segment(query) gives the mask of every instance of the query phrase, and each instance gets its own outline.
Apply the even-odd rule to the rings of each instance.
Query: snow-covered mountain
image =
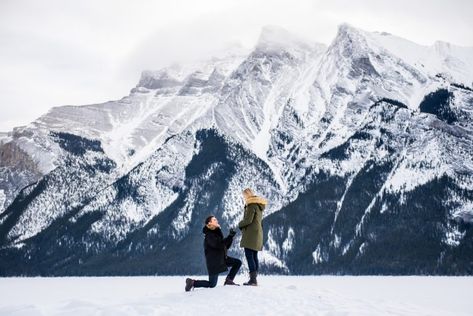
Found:
[[[138,85],[123,99],[95,105],[57,107],[34,122],[0,137],[0,271],[2,275],[204,273],[201,231],[203,219],[210,213],[217,215],[226,227],[235,225],[242,216],[241,189],[251,187],[270,201],[264,220],[265,244],[262,254],[264,271],[286,273],[401,273],[471,274],[473,258],[473,49],[438,42],[431,46],[422,46],[386,33],[371,33],[343,24],[330,46],[308,42],[278,27],[265,27],[253,51],[233,49],[217,57],[187,65],[174,65],[158,71],[144,71]],[[236,246],[235,255],[243,255]]]

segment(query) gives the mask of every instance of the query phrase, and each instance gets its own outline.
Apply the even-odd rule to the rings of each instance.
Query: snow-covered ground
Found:
[[[259,277],[260,287],[237,287],[223,286],[224,276],[220,277],[218,287],[211,289],[196,289],[190,292],[184,292],[185,277],[127,277],[93,278],[6,278],[0,279],[0,315],[138,315],[315,315],[471,315],[473,310],[473,301],[470,296],[473,291],[473,277],[342,277],[324,276],[320,277],[272,276]],[[246,278],[237,275],[236,282],[242,282]]]

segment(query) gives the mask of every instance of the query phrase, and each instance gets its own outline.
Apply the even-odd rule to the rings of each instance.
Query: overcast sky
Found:
[[[396,1],[374,0],[354,1],[328,0],[324,1],[294,0],[285,1],[229,0],[150,1],[142,0],[71,1],[65,0],[0,0],[0,131],[8,131],[14,127],[27,124],[48,111],[52,106],[89,104],[118,99],[128,94],[138,81],[142,70],[159,68],[175,61],[184,61],[194,59],[237,41],[250,49],[255,43],[263,25],[277,25],[315,42],[330,44],[336,33],[337,25],[344,22],[368,31],[386,31],[421,44],[430,45],[437,39],[463,46],[473,46],[473,1],[467,0],[400,0]]]

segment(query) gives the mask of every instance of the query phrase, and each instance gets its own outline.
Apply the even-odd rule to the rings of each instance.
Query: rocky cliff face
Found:
[[[473,49],[439,43],[426,47],[383,33],[369,33],[343,24],[330,46],[305,42],[281,29],[265,27],[254,50],[248,53],[232,53],[200,63],[144,72],[138,84],[126,98],[101,104],[76,107],[57,107],[28,126],[20,127],[1,139],[0,189],[3,206],[0,216],[1,275],[81,275],[205,273],[202,251],[201,223],[209,213],[218,216],[225,230],[239,221],[242,215],[241,189],[251,187],[270,201],[264,220],[265,241],[261,270],[278,273],[429,274],[472,274],[473,168],[472,112],[473,106]],[[242,250],[234,245],[233,255],[242,256]]]

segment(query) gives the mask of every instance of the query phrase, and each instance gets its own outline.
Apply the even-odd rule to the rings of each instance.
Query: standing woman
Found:
[[[243,192],[243,197],[245,201],[244,218],[239,222],[238,226],[242,232],[242,237],[240,246],[244,248],[250,274],[250,280],[243,285],[248,285],[257,286],[257,275],[259,266],[258,259],[258,251],[262,251],[263,243],[262,214],[267,202],[264,198],[256,196],[252,190],[247,187]]]

